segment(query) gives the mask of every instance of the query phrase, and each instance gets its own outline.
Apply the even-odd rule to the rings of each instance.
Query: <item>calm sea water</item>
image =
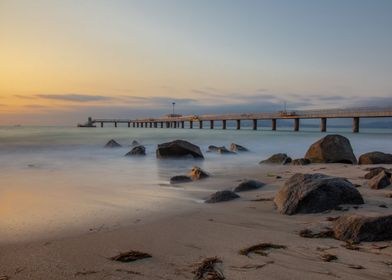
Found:
[[[256,131],[248,129],[239,130],[181,129],[125,128],[91,128],[87,129],[63,127],[1,127],[0,132],[0,242],[20,241],[39,237],[44,232],[49,235],[69,228],[82,226],[95,230],[98,224],[103,221],[113,224],[120,223],[122,217],[131,217],[135,213],[156,213],[177,201],[191,199],[182,188],[172,188],[167,182],[171,176],[186,173],[196,163],[192,160],[157,160],[154,155],[157,144],[177,139],[187,140],[201,147],[206,159],[196,164],[212,173],[223,173],[239,167],[256,166],[259,161],[274,153],[284,152],[295,158],[303,156],[310,144],[327,134],[310,129],[294,132],[289,128],[274,132],[266,127]],[[358,134],[351,133],[349,128],[329,130],[328,134],[339,133],[349,138],[357,156],[365,152],[377,150],[392,153],[392,130],[363,130]],[[251,152],[228,156],[206,153],[208,145],[225,145],[229,147],[232,142],[246,146]],[[130,144],[134,139],[146,146],[148,156],[140,158],[123,157],[131,149]],[[116,149],[104,149],[104,144],[111,139],[118,141],[124,147]]]

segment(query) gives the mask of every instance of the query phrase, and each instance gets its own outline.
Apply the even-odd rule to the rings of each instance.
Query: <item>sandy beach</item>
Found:
[[[391,213],[392,200],[385,195],[392,192],[391,186],[380,190],[371,190],[363,178],[366,166],[339,164],[312,164],[307,166],[256,166],[239,170],[229,170],[225,173],[217,174],[208,179],[181,185],[192,196],[198,199],[176,204],[176,209],[161,213],[153,219],[141,216],[124,226],[110,227],[102,226],[98,228],[86,229],[86,233],[13,244],[2,244],[0,250],[0,279],[193,279],[195,266],[205,258],[217,256],[222,262],[218,266],[226,279],[386,279],[390,279],[392,272],[392,242],[362,242],[357,250],[350,250],[342,246],[344,242],[328,238],[303,238],[297,233],[304,229],[321,230],[331,225],[326,217],[336,217],[346,213]],[[355,207],[349,206],[343,207],[345,211],[334,210],[326,213],[312,214],[282,215],[277,212],[271,199],[289,176],[298,173],[321,173],[348,178],[352,183],[361,185],[358,189],[364,198],[365,204]],[[201,201],[214,191],[233,188],[243,178],[259,180],[268,184],[256,191],[242,192],[240,199],[223,203],[207,204]],[[128,263],[122,263],[110,260],[110,257],[129,250],[136,250],[151,254],[151,258]],[[287,246],[282,249],[271,249],[266,251],[267,255],[250,254],[246,256],[239,254],[240,250],[261,243],[269,243]],[[322,254],[332,254],[337,256],[336,260],[326,262],[321,259]],[[389,169],[392,165],[382,165]]]

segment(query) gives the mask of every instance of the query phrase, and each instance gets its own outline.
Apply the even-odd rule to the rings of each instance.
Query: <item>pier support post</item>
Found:
[[[185,127],[185,121],[181,121],[181,128],[184,129]]]
[[[193,121],[189,121],[189,128],[192,129],[193,129]]]
[[[170,128],[170,122],[166,122],[166,128]]]
[[[144,122],[141,122],[141,128],[144,128]]]
[[[228,122],[226,120],[222,120],[222,129],[224,129],[225,130],[227,126],[226,122]]]
[[[135,122],[132,122],[132,126],[134,129],[136,125]]]
[[[202,129],[203,127],[203,121],[200,120],[199,123],[199,128]]]
[[[117,122],[114,122],[115,127],[117,127]]]
[[[154,128],[157,128],[158,127],[158,123],[156,122],[154,122]]]
[[[241,127],[241,120],[236,120],[236,128],[238,131]]]
[[[176,128],[177,128],[177,122],[175,122],[177,121],[173,122],[173,127]]]
[[[257,130],[257,119],[253,119],[253,123],[252,128],[253,130]]]
[[[163,128],[164,126],[164,122],[160,122],[160,127]]]
[[[295,119],[294,120],[294,131],[299,131],[300,121],[300,120],[301,119],[297,118]]]
[[[128,122],[128,128],[130,128],[131,124],[132,123]]]
[[[214,129],[214,121],[212,120],[210,120],[210,129]]]
[[[151,121],[150,123],[150,128],[154,127],[153,126],[153,123]]]
[[[138,129],[139,127],[139,123],[137,121],[136,126]]]
[[[326,132],[327,128],[327,118],[321,118],[320,127],[321,132]]]
[[[101,126],[103,129],[104,124],[105,123],[101,122]]]
[[[276,119],[272,119],[272,130],[275,131],[276,131],[277,125],[277,120]]]
[[[358,133],[359,131],[359,117],[354,117],[353,120],[353,128],[352,126],[353,133]]]

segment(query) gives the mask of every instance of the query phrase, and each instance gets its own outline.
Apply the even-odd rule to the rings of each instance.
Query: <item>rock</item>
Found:
[[[228,190],[223,190],[225,191],[219,191],[211,195],[205,202],[206,203],[215,203],[227,201],[233,200],[239,198],[240,196],[233,192]]]
[[[157,158],[171,158],[192,157],[198,159],[204,159],[204,157],[199,147],[187,141],[181,140],[175,140],[175,141],[159,144],[156,153]]]
[[[267,159],[260,162],[260,164],[280,164],[284,165],[289,163],[293,160],[291,158],[286,155],[288,154],[283,153],[279,153],[273,155]]]
[[[367,179],[371,179],[376,176],[380,173],[384,171],[390,178],[391,176],[391,171],[383,167],[375,167],[373,168],[368,169],[369,172],[364,175],[364,178]]]
[[[114,140],[112,138],[110,141],[109,140],[105,146],[105,148],[118,148],[122,146]]]
[[[140,144],[138,141],[134,140],[133,140],[131,144],[131,146],[139,146]]]
[[[259,181],[255,180],[246,180],[242,182],[236,187],[235,187],[233,191],[235,192],[239,192],[255,190],[260,188],[264,186],[265,184]]]
[[[304,158],[309,160],[313,163],[343,163],[356,164],[357,162],[356,158],[353,152],[350,142],[347,138],[340,135],[328,135],[323,138],[312,144],[309,148],[304,157]]]
[[[126,154],[125,156],[137,156],[146,155],[146,148],[144,146],[140,145],[135,147],[131,149],[131,151]]]
[[[392,164],[392,154],[389,154],[377,151],[373,151],[375,152],[371,152],[363,154],[359,157],[359,160],[358,164]]]
[[[188,176],[183,175],[179,175],[177,176],[171,177],[170,179],[170,183],[173,184],[184,183],[191,182],[192,180],[192,178]]]
[[[334,209],[341,204],[363,204],[364,202],[361,195],[351,182],[343,178],[336,177],[332,177],[322,174],[317,173],[313,174],[304,174],[296,173],[286,181],[284,187],[279,190],[274,199],[277,208],[280,213],[290,215],[298,213],[317,213]]]
[[[248,149],[240,145],[233,143],[230,146],[230,150],[233,152],[244,152],[248,151]]]
[[[384,170],[377,175],[368,181],[368,186],[373,189],[381,189],[386,187],[391,184],[391,182],[389,178],[389,176]]]
[[[194,166],[191,170],[190,174],[189,175],[192,180],[198,180],[206,178],[210,176],[209,174],[199,167],[198,166]]]
[[[311,163],[309,159],[301,158],[297,159],[292,160],[291,165],[307,165]]]
[[[212,145],[211,144],[208,148],[208,152],[215,152],[221,154],[232,154],[235,153],[229,150],[224,146],[219,147]]]
[[[353,214],[355,215],[346,215],[342,216],[334,222],[332,229],[333,229],[335,238],[345,241],[359,242],[363,241],[372,242],[377,241],[392,240],[392,215],[380,216],[367,216],[359,215]]]

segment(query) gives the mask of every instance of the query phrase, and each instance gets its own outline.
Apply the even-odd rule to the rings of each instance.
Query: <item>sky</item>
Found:
[[[186,114],[277,111],[282,109],[286,101],[288,109],[308,109],[377,106],[392,106],[392,1],[388,0],[207,0],[145,0],[141,1],[99,0],[0,0],[0,125],[26,124],[71,125],[84,120],[89,116],[98,118],[115,117],[121,118],[156,117],[170,112],[172,102],[176,102],[176,112]]]

